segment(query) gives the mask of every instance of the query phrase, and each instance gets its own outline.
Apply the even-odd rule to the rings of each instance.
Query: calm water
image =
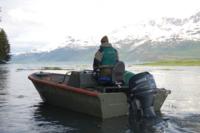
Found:
[[[0,133],[129,133],[134,132],[128,122],[128,118],[127,116],[110,119],[104,121],[84,115],[46,105],[42,101],[33,85],[26,77],[37,70],[28,70],[34,68],[39,68],[44,65],[13,65],[0,65]],[[145,67],[127,66],[128,69],[136,73],[144,71],[149,71],[154,75],[158,87],[164,87],[171,90],[172,94],[167,99],[162,108],[162,116],[169,118],[168,122],[168,127],[166,127],[164,132],[169,133],[199,133],[200,131],[200,67]],[[86,64],[81,66],[77,65],[74,66],[70,65],[62,65],[62,67],[71,69],[79,67],[78,69],[89,68]],[[143,133],[138,128],[137,132]],[[19,70],[24,67],[27,70]]]

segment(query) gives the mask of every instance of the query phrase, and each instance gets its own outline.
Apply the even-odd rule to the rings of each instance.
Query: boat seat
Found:
[[[124,84],[124,80],[123,75],[125,71],[125,66],[123,62],[121,61],[117,62],[114,66],[114,67],[107,66],[101,67],[99,73],[97,73],[97,81],[99,85],[110,86],[115,86],[122,85]]]
[[[124,83],[124,79],[123,75],[125,72],[125,64],[121,61],[120,61],[113,67],[112,74],[112,82],[116,85],[123,85]]]
[[[88,71],[72,71],[72,72],[70,76],[67,84],[74,87],[83,88],[93,88],[97,86],[97,84],[94,78],[93,77],[92,71],[90,70],[86,70]]]

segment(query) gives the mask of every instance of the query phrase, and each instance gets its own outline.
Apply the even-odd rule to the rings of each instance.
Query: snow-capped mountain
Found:
[[[109,34],[110,42],[118,49],[120,56],[121,60],[134,62],[143,61],[150,61],[170,59],[194,59],[200,58],[200,12],[199,12],[189,17],[184,19],[176,18],[162,18],[154,20],[144,21],[138,24],[128,25],[120,28],[113,31]],[[14,60],[20,61],[21,60],[26,60],[30,61],[30,59],[37,61],[47,61],[51,58],[52,60],[59,61],[84,61],[91,61],[93,60],[93,56],[98,47],[93,44],[99,44],[99,38],[96,42],[89,40],[82,40],[75,38],[71,36],[67,36],[65,42],[61,45],[63,46],[48,52],[35,53],[29,54],[25,56],[21,55],[14,57]]]
[[[200,12],[199,12],[190,17],[182,19],[178,18],[162,18],[154,20],[146,21],[137,24],[125,26],[114,31],[112,33],[113,41],[114,39],[116,44],[117,44],[123,40],[135,40],[133,45],[138,46],[143,44],[147,41],[158,42],[165,42],[171,40],[181,41],[184,40],[190,40],[199,41],[200,39]]]
[[[117,29],[111,32],[109,37],[111,42],[118,48],[120,48],[123,41],[123,45],[126,44],[132,43],[132,48],[134,48],[143,44],[145,44],[150,41],[153,42],[158,42],[177,41],[190,40],[195,41],[199,41],[200,39],[200,12],[197,13],[187,18],[179,19],[181,18],[161,18],[154,20],[148,20],[141,22],[137,24],[127,25]],[[92,46],[95,44],[99,44],[99,38],[96,42],[89,40],[82,40],[75,38],[71,36],[67,36],[66,38],[66,42],[64,43],[65,47],[76,48],[82,48],[90,46]]]
[[[67,36],[66,39],[65,44],[64,42],[65,46],[65,47],[72,48],[76,48],[80,49],[85,48],[89,46],[91,46],[92,43],[88,41],[90,40],[82,40],[74,38],[71,36]]]

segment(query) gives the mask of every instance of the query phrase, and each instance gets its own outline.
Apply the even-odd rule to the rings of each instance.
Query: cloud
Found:
[[[47,49],[59,46],[64,40],[66,36],[70,35],[78,38],[87,40],[88,39],[100,41],[99,40],[100,37],[105,34],[109,34],[113,30],[125,25],[136,23],[142,20],[146,19],[150,19],[160,17],[178,17],[182,18],[190,15],[197,10],[200,3],[199,0],[186,0],[182,1],[178,0],[163,0],[165,1],[157,0],[97,0],[27,0],[0,0],[0,5],[2,5],[3,22],[1,24],[6,31],[13,48],[14,49],[17,47],[27,47],[34,48],[45,46]],[[38,45],[32,46],[38,42],[41,42],[41,46]]]

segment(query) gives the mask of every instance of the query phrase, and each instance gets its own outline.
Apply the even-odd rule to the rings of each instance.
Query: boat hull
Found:
[[[33,83],[35,87],[39,93],[44,102],[56,106],[69,109],[78,112],[86,114],[104,119],[109,118],[126,115],[128,114],[128,108],[127,97],[125,93],[124,92],[120,92],[104,93],[96,91],[90,91],[85,89],[72,87],[64,83],[54,82],[50,82],[46,80],[38,78],[36,75],[33,74],[29,76],[29,78]],[[158,93],[156,94],[154,107],[155,106],[155,111],[160,111],[160,109],[166,98],[168,94],[165,89],[159,89]]]

